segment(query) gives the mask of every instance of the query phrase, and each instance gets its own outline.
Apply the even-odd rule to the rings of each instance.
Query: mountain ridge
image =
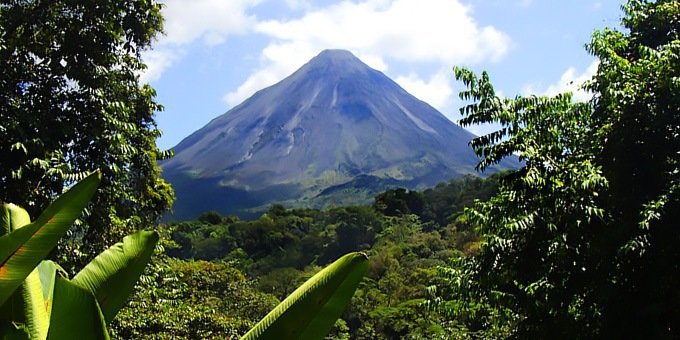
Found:
[[[428,104],[414,97],[382,73],[369,67],[347,50],[325,50],[289,76],[274,85],[263,89],[184,139],[174,148],[176,156],[161,163],[164,177],[175,186],[177,197],[174,217],[193,218],[185,207],[185,200],[204,200],[207,210],[238,214],[243,208],[233,209],[212,204],[217,201],[234,206],[244,206],[226,196],[258,201],[250,209],[280,201],[292,204],[301,203],[314,205],[315,200],[325,189],[351,182],[358,176],[389,180],[377,182],[402,184],[410,188],[425,188],[461,175],[473,173],[477,158],[467,144],[474,135],[458,126]],[[192,192],[192,185],[203,186],[207,180],[220,188],[210,195]],[[269,195],[272,188],[277,188],[277,200],[258,196]],[[233,190],[239,190],[243,195],[233,195]]]

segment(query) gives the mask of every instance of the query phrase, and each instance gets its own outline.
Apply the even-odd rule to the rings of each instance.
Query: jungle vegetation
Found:
[[[506,157],[520,157],[522,168],[484,178],[466,177],[420,192],[396,189],[379,194],[372,206],[333,207],[325,210],[290,209],[276,204],[258,219],[246,221],[206,211],[197,221],[156,224],[172,202],[172,190],[160,177],[156,161],[171,155],[156,148],[155,112],[161,111],[152,88],[139,82],[138,71],[144,68],[139,55],[162,29],[160,6],[156,1],[13,1],[0,3],[0,200],[25,207],[25,214],[7,207],[0,244],[0,306],[9,300],[35,307],[36,281],[29,274],[47,256],[64,269],[37,269],[85,299],[92,313],[89,318],[108,324],[98,330],[115,338],[225,338],[242,336],[271,311],[284,312],[275,306],[315,273],[328,274],[321,267],[339,268],[354,262],[361,271],[367,254],[366,275],[328,335],[337,339],[533,338],[680,338],[680,230],[680,2],[673,0],[626,0],[620,28],[596,31],[586,49],[600,60],[597,72],[583,87],[593,94],[590,102],[576,102],[570,95],[499,97],[488,74],[455,67],[454,76],[464,84],[461,125],[495,123],[500,129],[470,142],[480,158],[480,172]],[[139,229],[154,229],[161,239],[124,309],[108,312],[94,299],[98,287],[73,286],[80,268],[86,268],[117,241]],[[74,229],[58,227],[62,236],[34,242],[27,230],[39,230],[53,220],[42,215],[56,198],[98,168],[100,188],[68,215]],[[50,324],[29,309],[1,311],[2,330],[43,337]],[[335,261],[350,252],[352,260]]]

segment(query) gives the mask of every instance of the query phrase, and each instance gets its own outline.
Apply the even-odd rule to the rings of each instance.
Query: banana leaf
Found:
[[[345,255],[312,277],[292,293],[243,336],[242,340],[261,339],[323,339],[328,333],[350,300],[368,268],[368,261],[366,255],[362,253],[356,252]]]
[[[0,213],[0,230],[9,231],[0,238],[0,305],[4,304],[12,294],[41,261],[45,258],[80,215],[82,210],[89,201],[99,184],[101,176],[100,172],[95,172],[69,190],[54,201],[34,222],[13,230],[8,226],[13,224],[12,220],[17,217],[17,206],[11,204],[3,203]]]
[[[24,304],[23,316],[19,316],[19,320],[23,318],[27,327],[27,331],[31,339],[46,339],[50,321],[44,298],[43,293],[39,270],[42,266],[38,266],[33,270],[25,280],[21,287],[17,292],[21,292],[22,299]]]
[[[75,284],[64,278],[57,276],[55,281],[54,290],[54,300],[47,339],[54,340],[87,339],[97,340],[100,339],[109,339],[105,321],[99,307],[96,299],[90,291]]]
[[[111,321],[119,310],[124,306],[136,283],[149,261],[159,237],[157,233],[152,231],[139,231],[124,238],[124,239],[99,255],[77,274],[71,281],[73,283],[92,292],[96,298],[98,302],[105,320],[107,323]]]
[[[30,224],[30,217],[28,213],[22,208],[16,205],[9,203],[2,203],[2,209],[0,215],[0,236],[3,236],[23,226]]]

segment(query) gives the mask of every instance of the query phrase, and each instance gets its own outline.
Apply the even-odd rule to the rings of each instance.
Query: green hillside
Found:
[[[427,288],[439,282],[438,266],[444,266],[450,258],[475,254],[479,246],[479,238],[462,215],[463,209],[472,204],[474,199],[488,199],[495,191],[500,174],[487,179],[471,176],[449,182],[421,192],[398,189],[386,191],[375,197],[373,206],[353,206],[319,209],[288,209],[276,204],[256,220],[245,220],[212,212],[204,213],[198,220],[169,224],[164,229],[169,240],[165,245],[165,253],[160,255],[162,264],[135,298],[133,304],[121,313],[114,328],[119,336],[127,338],[145,336],[152,332],[156,338],[181,337],[208,337],[221,338],[241,334],[309,277],[341,255],[354,251],[364,251],[369,257],[369,272],[333,331],[333,338],[367,339],[384,338],[449,338],[455,333],[451,325],[444,325],[445,316],[428,310],[425,301],[430,297]]]

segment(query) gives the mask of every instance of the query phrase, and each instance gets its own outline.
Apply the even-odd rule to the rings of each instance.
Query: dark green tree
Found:
[[[623,31],[608,29],[595,33],[587,49],[601,60],[597,73],[586,86],[594,95],[590,103],[573,103],[571,96],[499,98],[485,73],[478,77],[466,69],[456,69],[456,76],[469,88],[460,97],[473,102],[462,109],[464,125],[493,122],[502,124],[500,130],[473,140],[472,145],[482,160],[479,167],[483,169],[510,155],[519,154],[526,166],[502,180],[498,194],[486,202],[479,202],[465,214],[477,226],[484,239],[479,256],[461,260],[446,272],[451,286],[442,288],[461,301],[449,303],[460,317],[469,317],[468,330],[520,338],[680,338],[680,292],[676,289],[680,284],[680,193],[680,137],[680,2],[630,0],[624,6]]]
[[[160,5],[155,1],[140,0],[66,1],[26,0],[0,2],[0,131],[0,200],[14,202],[27,208],[33,216],[66,187],[92,170],[100,169],[103,177],[101,187],[89,208],[84,225],[84,254],[94,254],[129,231],[151,226],[173,201],[172,189],[159,176],[158,160],[170,155],[157,149],[155,139],[160,136],[153,114],[163,108],[155,102],[155,92],[151,87],[140,83],[139,74],[145,67],[140,58],[140,52],[149,47],[153,38],[162,28]]]
[[[394,216],[412,214],[422,216],[427,207],[422,193],[415,191],[407,190],[403,188],[399,188],[386,191],[377,195],[374,200],[373,208],[387,216]]]
[[[221,224],[223,222],[223,218],[221,214],[215,211],[207,211],[209,212],[205,212],[198,217],[197,221],[208,224],[215,225]]]
[[[674,288],[680,285],[680,139],[680,1],[628,1],[622,24],[629,32],[606,31],[596,33],[588,49],[601,60],[601,67],[588,87],[596,93],[592,123],[593,129],[600,132],[594,147],[596,159],[609,183],[600,200],[607,214],[598,245],[601,252],[610,256],[596,263],[594,287],[604,293],[593,300],[602,313],[602,333],[608,337],[631,337],[680,338],[680,293]]]

